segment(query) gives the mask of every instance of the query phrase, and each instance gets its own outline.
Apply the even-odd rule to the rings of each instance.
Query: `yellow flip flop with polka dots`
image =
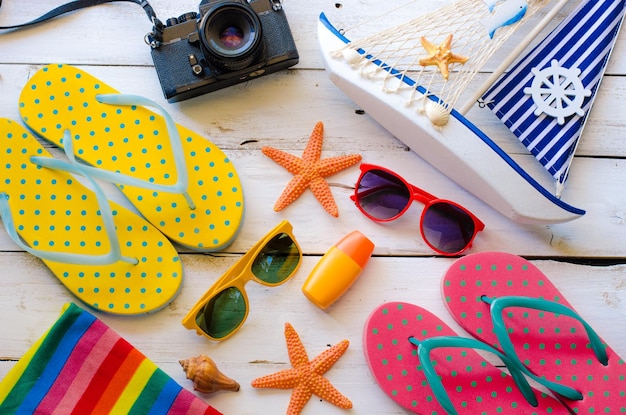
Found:
[[[114,314],[127,315],[142,314],[158,310],[172,301],[179,291],[183,276],[182,264],[175,248],[165,236],[143,218],[127,209],[108,200],[95,181],[77,167],[77,172],[82,174],[93,187],[94,192],[82,184],[71,174],[43,166],[50,160],[55,160],[27,130],[17,122],[0,118],[0,153],[3,161],[0,167],[3,179],[0,183],[0,215],[6,231],[19,247],[39,257],[66,288],[79,299],[95,309]]]
[[[140,96],[126,96],[86,72],[69,65],[48,65],[34,74],[22,91],[19,104],[20,113],[27,126],[40,136],[60,147],[64,146],[64,130],[71,130],[75,156],[90,167],[89,174],[97,178],[115,183],[142,215],[171,240],[188,248],[207,252],[223,249],[234,240],[242,223],[244,211],[244,200],[241,184],[234,166],[223,151],[205,138],[174,122],[165,111],[156,104]]]

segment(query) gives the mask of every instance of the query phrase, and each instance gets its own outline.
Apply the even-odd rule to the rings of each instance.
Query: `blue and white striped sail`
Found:
[[[557,182],[557,195],[565,182],[574,153],[619,31],[624,16],[625,0],[583,0],[569,16],[483,95],[483,100],[553,176]]]

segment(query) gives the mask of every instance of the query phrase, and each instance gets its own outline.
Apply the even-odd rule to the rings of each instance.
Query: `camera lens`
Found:
[[[239,27],[232,26],[224,29],[219,35],[219,42],[222,47],[227,50],[237,50],[241,48],[245,41],[244,35]]]
[[[251,64],[260,55],[262,42],[261,24],[256,14],[245,6],[236,3],[230,4],[226,3],[208,12],[203,18],[200,24],[200,31],[203,44],[208,52],[207,58],[214,64],[226,70],[233,71],[245,68]]]

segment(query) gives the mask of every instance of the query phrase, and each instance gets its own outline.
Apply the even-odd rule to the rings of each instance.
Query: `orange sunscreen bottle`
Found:
[[[374,244],[359,231],[353,231],[344,237],[327,251],[313,269],[303,285],[302,290],[306,297],[321,309],[326,309],[345,293],[356,280],[369,260],[374,249]]]

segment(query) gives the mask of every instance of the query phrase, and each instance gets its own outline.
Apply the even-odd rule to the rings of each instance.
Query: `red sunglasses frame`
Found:
[[[355,185],[354,193],[350,197],[360,211],[368,218],[376,222],[389,222],[397,219],[406,213],[415,200],[425,205],[420,218],[420,231],[422,238],[430,248],[440,254],[447,256],[452,256],[457,255],[470,248],[477,234],[485,228],[484,223],[470,211],[461,205],[453,201],[445,199],[441,199],[406,181],[403,177],[392,171],[386,168],[372,164],[362,163],[360,166],[361,173]],[[474,224],[474,233],[463,249],[452,253],[443,251],[431,244],[425,236],[423,225],[424,216],[429,207],[437,203],[444,203],[455,207],[466,213],[472,220]],[[358,200],[358,196],[359,184],[366,173],[373,170],[378,170],[396,178],[405,185],[408,190],[410,195],[410,199],[405,207],[399,213],[392,217],[384,219],[377,218],[372,216],[363,209]]]

